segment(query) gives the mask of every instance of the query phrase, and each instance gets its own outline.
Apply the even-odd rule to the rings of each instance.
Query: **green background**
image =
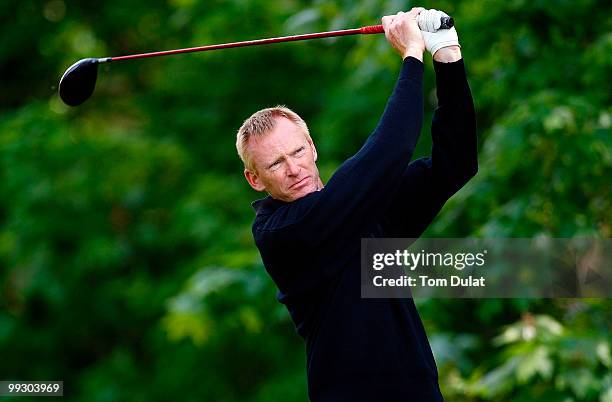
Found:
[[[344,159],[356,152],[376,124],[402,64],[382,35],[328,39],[102,65],[94,97],[77,109],[64,106],[57,95],[58,77],[79,58],[99,57],[377,24],[381,16],[418,5],[399,1],[280,1],[110,0],[106,2],[12,0],[0,2],[0,380],[64,380],[66,401],[210,401],[223,402],[306,401],[305,350],[283,306],[275,301],[275,287],[265,273],[249,229],[254,215],[248,203],[261,196],[247,187],[235,149],[235,132],[245,118],[260,108],[284,103],[307,120],[317,147],[324,181]],[[480,173],[448,203],[426,233],[433,237],[611,237],[612,117],[610,78],[612,71],[612,7],[605,1],[468,0],[460,1],[427,1],[417,4],[444,10],[454,16],[477,109]],[[442,390],[448,401],[612,401],[611,302],[605,299],[535,299],[451,300],[430,299],[417,301],[438,365]],[[426,55],[425,92],[426,122],[416,156],[426,155],[430,147],[429,123],[436,100],[431,57]]]

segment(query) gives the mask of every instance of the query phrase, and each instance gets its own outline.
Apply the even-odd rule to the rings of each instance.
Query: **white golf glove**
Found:
[[[423,39],[427,50],[433,55],[441,48],[456,45],[460,47],[457,33],[454,27],[450,29],[439,29],[441,24],[441,17],[448,16],[446,13],[435,9],[429,9],[421,12],[417,18],[417,22],[422,32]]]

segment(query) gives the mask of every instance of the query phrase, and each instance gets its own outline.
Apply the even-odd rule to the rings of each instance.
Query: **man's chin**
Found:
[[[304,197],[305,196],[318,190],[315,185],[309,185],[296,191],[296,192],[291,195],[291,201],[294,201]]]

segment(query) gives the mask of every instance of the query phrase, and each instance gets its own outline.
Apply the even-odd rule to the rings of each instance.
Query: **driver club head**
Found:
[[[92,94],[94,90],[96,82],[99,60],[95,58],[87,58],[78,61],[69,67],[60,79],[59,88],[59,94],[64,103],[70,106],[78,106],[87,100]]]

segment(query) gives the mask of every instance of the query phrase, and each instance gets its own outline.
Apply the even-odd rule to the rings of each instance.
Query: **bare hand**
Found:
[[[425,44],[420,30],[417,23],[416,19],[419,13],[425,9],[420,7],[414,7],[408,13],[400,12],[395,15],[387,16],[382,17],[382,23],[386,37],[390,44],[399,52],[403,59],[409,56],[414,57],[422,61],[425,48]]]

